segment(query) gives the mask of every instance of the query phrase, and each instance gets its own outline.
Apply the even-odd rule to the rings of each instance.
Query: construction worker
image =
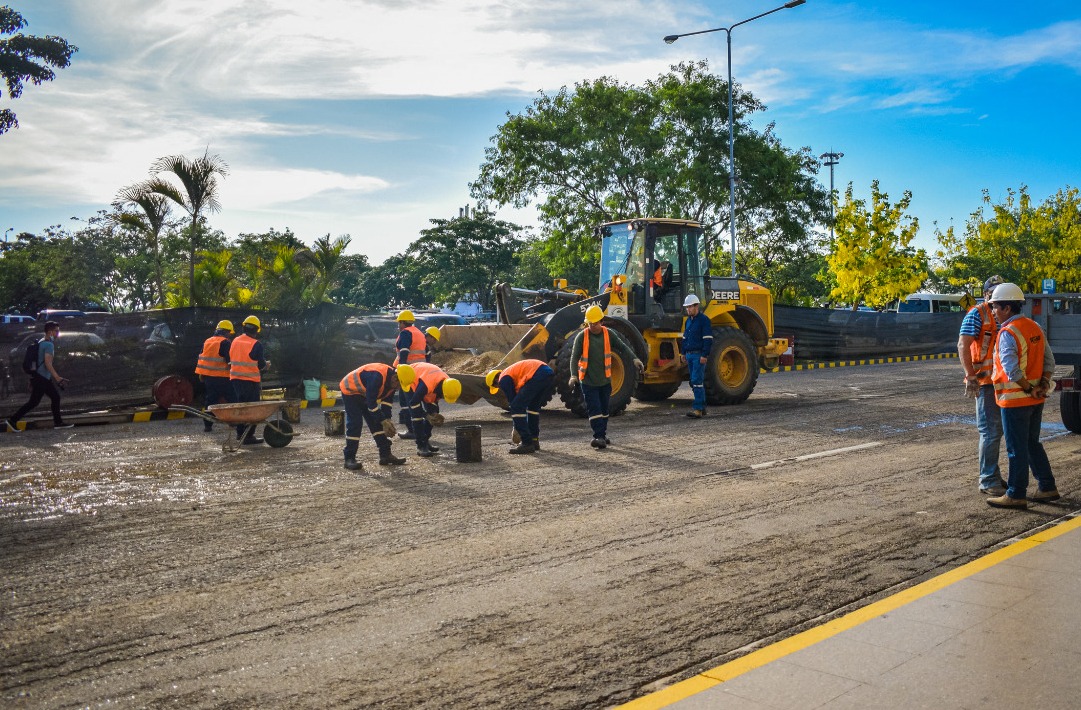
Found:
[[[436,347],[440,341],[441,335],[439,329],[434,326],[430,326],[424,330],[426,344],[425,355],[425,361],[431,362],[431,356],[432,352]]]
[[[411,310],[406,309],[401,311],[396,318],[399,330],[399,334],[395,345],[396,357],[392,364],[396,366],[400,364],[413,364],[426,361],[428,356],[428,347],[425,335],[420,329],[415,326],[415,316]],[[399,437],[405,439],[415,439],[415,434],[411,418],[408,412],[410,397],[403,387],[399,393],[400,410],[399,415],[399,423],[405,425],[406,431],[399,433]]]
[[[217,324],[214,334],[205,340],[196,365],[195,372],[205,387],[204,400],[205,407],[222,403],[231,403],[235,401],[235,391],[230,379],[229,354],[231,343],[230,336],[235,333],[232,321],[222,320]],[[211,421],[204,419],[204,432],[211,432],[213,425]]]
[[[250,315],[242,322],[242,334],[233,339],[229,351],[229,374],[234,390],[235,402],[260,402],[261,390],[261,373],[267,370],[270,364],[269,360],[265,358],[263,344],[255,338],[261,333],[261,322],[256,316]],[[240,424],[236,427],[238,440],[243,437],[242,444],[247,445],[261,444],[264,440],[255,436],[255,425]]]
[[[363,469],[356,457],[359,445],[362,421],[366,423],[378,449],[380,465],[401,465],[406,463],[406,459],[393,456],[391,438],[397,433],[391,418],[393,396],[400,383],[405,386],[411,385],[415,378],[415,373],[410,365],[400,365],[396,368],[382,363],[370,363],[353,370],[342,379],[339,387],[343,397],[346,418],[345,427],[344,468],[351,470]]]
[[[415,373],[415,382],[411,385],[402,384],[402,391],[410,390],[409,412],[419,456],[427,458],[439,451],[439,447],[432,445],[430,441],[433,423],[442,425],[443,417],[438,413],[437,402],[440,397],[453,404],[461,394],[463,388],[459,380],[450,377],[439,367],[431,363],[417,362],[411,366]]]
[[[516,447],[510,450],[510,454],[527,454],[539,451],[540,415],[541,408],[548,402],[552,395],[554,382],[554,370],[541,360],[525,359],[512,364],[502,370],[493,370],[487,373],[485,380],[492,394],[503,392],[509,404],[515,433],[519,441]]]
[[[999,464],[999,456],[1002,433],[1001,416],[995,398],[992,376],[995,345],[998,333],[998,325],[992,312],[990,301],[994,288],[1003,283],[1004,279],[997,274],[988,278],[983,285],[984,302],[969,310],[962,321],[957,348],[965,376],[964,380],[966,397],[976,399],[976,423],[979,436],[979,447],[978,451],[979,473],[978,482],[980,491],[986,495],[1000,496],[1006,492]]]
[[[1051,389],[1055,362],[1044,332],[1037,323],[1021,314],[1025,299],[1023,291],[1016,284],[1004,283],[995,287],[991,299],[992,309],[999,324],[999,332],[995,349],[992,377],[996,400],[1001,412],[1002,426],[1008,454],[1008,472],[1006,492],[1000,496],[988,498],[987,503],[993,507],[1025,509],[1028,501],[1047,502],[1060,498],[1047,455],[1039,439],[1044,403]],[[1030,467],[1038,485],[1038,492],[1026,497]]]
[[[609,416],[609,404],[612,391],[612,363],[613,351],[618,354],[623,363],[632,362],[640,375],[644,365],[619,333],[602,325],[605,312],[597,305],[592,305],[585,312],[585,327],[574,337],[570,362],[577,363],[577,369],[571,376],[568,384],[572,387],[580,387],[585,401],[593,438],[590,446],[601,450],[611,443],[607,436],[607,427]]]
[[[706,415],[706,406],[704,380],[705,370],[713,340],[712,324],[707,316],[700,312],[700,298],[694,294],[689,294],[685,299],[683,305],[687,312],[687,316],[682,337],[681,360],[688,365],[690,383],[693,396],[692,409],[687,413],[687,417],[700,418]]]

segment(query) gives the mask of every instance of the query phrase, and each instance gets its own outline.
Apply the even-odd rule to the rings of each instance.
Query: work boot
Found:
[[[991,496],[995,497],[999,497],[1005,495],[1007,491],[1006,487],[999,485],[986,488],[981,488],[980,491],[982,494]]]
[[[212,423],[204,421],[204,433],[210,433],[213,431],[213,427]]]
[[[435,453],[439,451],[440,451],[440,447],[434,445],[429,442],[426,448],[432,452]]]
[[[988,505],[998,508],[1027,509],[1027,501],[1023,498],[1011,498],[1008,494],[997,497],[988,498],[986,501]]]
[[[398,438],[406,440],[415,440],[416,437],[414,433],[409,431],[405,431],[407,432],[402,432],[398,433]]]
[[[350,470],[363,470],[362,464],[354,458],[350,457],[345,459],[344,464],[344,468]]]
[[[605,435],[604,440],[605,444],[607,445],[611,445],[611,440],[606,436]]]
[[[406,459],[401,457],[394,456],[390,451],[384,454],[380,454],[378,465],[384,466],[391,465],[402,465],[406,463]]]
[[[533,443],[535,451],[540,451],[541,449],[539,438],[534,438]]]
[[[434,456],[437,453],[427,446],[422,447],[418,447],[418,456],[426,458]]]
[[[537,451],[536,445],[532,442],[527,443],[523,442],[516,447],[509,450],[509,454],[530,454]]]
[[[705,414],[700,410],[692,409],[686,413],[686,416],[690,418],[702,418]]]
[[[1051,502],[1060,499],[1060,495],[1056,489],[1052,489],[1047,491],[1038,491],[1027,498],[1034,502]]]
[[[607,445],[606,441],[602,438],[594,438],[591,442],[591,447],[598,449],[605,449]]]

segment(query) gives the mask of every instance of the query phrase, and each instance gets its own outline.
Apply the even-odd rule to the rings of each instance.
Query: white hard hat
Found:
[[[700,305],[700,300],[698,296],[694,294],[688,294],[683,303],[683,307],[687,307],[691,305]]]
[[[989,302],[1013,302],[1022,303],[1026,300],[1023,291],[1015,284],[1006,282],[995,287]]]

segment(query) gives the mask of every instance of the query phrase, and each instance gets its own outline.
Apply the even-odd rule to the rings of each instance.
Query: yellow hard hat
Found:
[[[590,324],[597,323],[604,319],[604,312],[598,305],[594,304],[587,309],[585,313],[585,321]]]
[[[257,330],[261,330],[261,324],[260,319],[253,315],[249,315],[242,323],[244,325],[249,325],[254,326]]]
[[[397,365],[396,372],[401,387],[403,391],[408,392],[413,384],[416,380],[416,374],[414,368],[409,365]]]
[[[433,326],[429,326],[425,331],[426,334],[434,338],[438,342],[440,339],[440,332],[438,328]]]
[[[449,403],[453,403],[458,399],[462,392],[462,386],[460,381],[454,378],[448,378],[442,382],[442,391],[444,399]]]
[[[396,322],[414,322],[415,318],[414,313],[410,310],[407,309],[400,312],[396,318]]]
[[[216,325],[216,330],[225,330],[232,334],[235,332],[234,326],[230,320],[222,320]]]
[[[496,394],[500,391],[496,383],[496,382],[501,374],[502,370],[491,370],[486,374],[485,379],[486,384],[489,388],[491,394]]]

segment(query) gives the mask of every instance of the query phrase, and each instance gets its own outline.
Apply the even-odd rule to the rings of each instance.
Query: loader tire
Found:
[[[757,351],[751,338],[737,327],[713,327],[713,342],[707,363],[704,381],[707,404],[712,405],[729,405],[742,403],[750,396],[757,382],[759,371]]]
[[[580,387],[572,387],[567,383],[572,373],[577,374],[577,363],[570,363],[573,339],[569,337],[557,354],[556,363],[556,390],[565,406],[576,415],[584,418],[589,414]],[[617,353],[613,351],[612,366],[612,382],[613,388],[609,404],[609,416],[616,416],[623,413],[632,398],[637,382],[633,363],[624,363]]]
[[[1065,427],[1072,432],[1077,434],[1081,434],[1081,391],[1075,390],[1062,390],[1060,394],[1060,409],[1062,421]]]

